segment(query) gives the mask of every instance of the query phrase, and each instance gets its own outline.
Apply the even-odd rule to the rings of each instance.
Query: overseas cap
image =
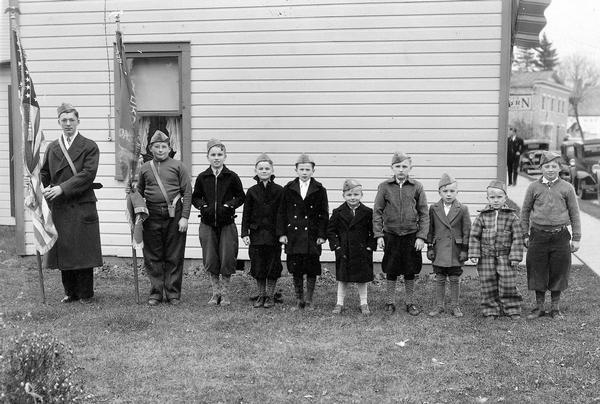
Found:
[[[453,183],[457,181],[450,175],[446,173],[442,174],[442,175],[438,185],[438,189],[440,189],[445,186]]]
[[[557,159],[561,158],[561,156],[557,153],[550,151],[543,151],[542,154],[540,161],[540,166]]]
[[[295,164],[297,165],[299,164],[310,163],[314,165],[315,163],[313,159],[307,154],[305,153],[303,153],[298,156],[298,157]]]
[[[507,193],[507,191],[505,183],[502,181],[496,180],[492,180],[487,187],[488,188],[494,188],[502,190],[506,195]]]
[[[412,158],[402,152],[396,151],[393,156],[392,159],[391,164],[393,165],[401,162],[408,159],[409,161]]]
[[[207,143],[207,153],[212,148],[215,146],[220,146],[224,151],[225,149],[225,145],[219,140],[215,138],[211,138]]]
[[[258,163],[263,162],[267,162],[272,165],[273,165],[273,162],[269,156],[265,153],[261,153],[257,158],[255,163],[255,167]]]
[[[57,115],[59,118],[61,114],[64,113],[73,112],[78,113],[78,112],[71,104],[67,103],[62,103],[57,109]]]
[[[357,187],[362,187],[362,186],[357,180],[353,179],[346,179],[343,184],[343,189],[342,187],[343,192],[344,192],[348,191]]]
[[[164,142],[169,143],[169,138],[166,134],[159,130],[156,130],[152,137],[150,141],[150,145],[151,145],[158,142]]]

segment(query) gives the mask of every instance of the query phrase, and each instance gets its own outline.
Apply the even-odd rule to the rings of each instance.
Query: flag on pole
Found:
[[[127,205],[126,214],[131,230],[133,248],[143,248],[142,225],[148,214],[144,199],[132,188],[132,183],[137,172],[141,143],[137,133],[137,108],[133,84],[130,77],[123,44],[121,31],[117,28],[116,35],[116,56],[120,71],[119,78],[120,82],[120,112],[116,139],[118,147],[118,159],[122,177],[126,181],[127,193]]]
[[[118,148],[118,160],[121,171],[122,177],[126,182],[130,186],[136,173],[140,151],[140,141],[137,132],[137,108],[133,85],[129,73],[129,68],[126,61],[121,30],[116,30],[116,56],[120,71],[118,78],[120,85],[120,111],[116,137]]]
[[[26,59],[17,31],[12,29],[13,40],[17,62],[18,89],[20,110],[22,118],[23,151],[24,159],[24,173],[30,179],[25,196],[25,206],[30,211],[33,227],[35,248],[41,254],[47,253],[57,240],[58,234],[53,222],[51,213],[48,205],[42,194],[42,185],[40,179],[41,164],[40,159],[40,148],[43,141],[43,134],[40,128],[40,113],[33,82],[26,64]]]

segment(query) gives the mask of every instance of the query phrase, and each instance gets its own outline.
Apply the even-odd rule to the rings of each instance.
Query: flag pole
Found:
[[[36,254],[39,278],[40,291],[42,302],[42,304],[46,304],[43,270],[42,265],[42,257],[36,247]],[[12,30],[18,35],[17,14],[19,11],[18,7],[11,1],[11,5],[7,10],[10,14],[10,25]],[[16,54],[14,50],[16,49],[15,39],[11,32],[10,40],[11,42],[11,61],[12,67],[18,71],[17,65],[19,62]],[[27,108],[27,112],[29,116],[28,118],[29,126],[21,125],[22,130],[26,130],[29,138],[31,127],[31,108]],[[23,102],[23,94],[25,90],[24,88],[19,89],[16,85],[16,91],[19,97],[20,104]],[[29,179],[28,184],[29,191],[33,193],[31,181],[31,173],[27,169],[27,175]],[[25,83],[24,76],[24,66],[21,70],[21,83]],[[25,135],[23,132],[21,136]]]

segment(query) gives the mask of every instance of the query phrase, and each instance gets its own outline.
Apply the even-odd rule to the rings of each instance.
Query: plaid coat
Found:
[[[468,254],[470,258],[476,258],[508,256],[508,261],[521,261],[524,253],[523,235],[519,219],[514,210],[505,205],[498,211],[497,228],[495,225],[495,210],[488,205],[480,213],[472,225],[469,240],[469,245]]]

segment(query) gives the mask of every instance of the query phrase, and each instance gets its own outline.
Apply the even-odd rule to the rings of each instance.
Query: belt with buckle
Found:
[[[552,234],[561,232],[567,228],[567,226],[562,226],[550,228],[544,228],[536,227],[534,226],[533,228],[538,231],[544,232],[547,233],[552,233]]]

